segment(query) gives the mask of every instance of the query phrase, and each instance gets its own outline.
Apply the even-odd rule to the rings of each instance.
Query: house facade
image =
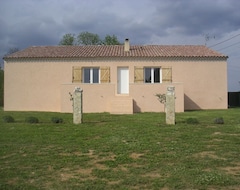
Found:
[[[168,86],[175,86],[175,112],[182,112],[186,110],[211,109],[227,109],[227,56],[223,55],[204,46],[169,46],[151,45],[139,46],[141,45],[130,46],[128,39],[123,45],[109,46],[43,46],[31,47],[4,57],[4,110],[9,111],[41,111],[64,112],[72,112],[72,103],[70,100],[70,95],[77,86],[83,89],[83,112],[87,113],[100,112],[109,112],[115,114],[129,114],[137,112],[164,112],[164,105],[158,101],[156,94],[165,94]]]

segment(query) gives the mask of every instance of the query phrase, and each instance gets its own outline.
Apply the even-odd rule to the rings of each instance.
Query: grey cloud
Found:
[[[23,44],[43,44],[43,42],[48,42],[48,44],[57,44],[62,36],[66,33],[73,33],[77,34],[83,31],[87,31],[97,33],[101,36],[108,34],[115,34],[120,38],[131,37],[134,43],[147,43],[152,35],[161,36],[167,36],[170,32],[185,35],[197,35],[210,32],[216,35],[220,35],[229,31],[239,28],[240,17],[238,13],[239,1],[227,0],[210,1],[206,0],[183,0],[175,1],[155,0],[113,1],[107,0],[103,1],[85,0],[78,1],[78,0],[61,1],[54,0],[50,2],[45,0],[41,1],[32,0],[12,1],[3,0],[2,5],[0,9],[4,15],[4,21],[8,22],[0,33],[0,40],[6,42],[10,42],[5,39],[11,39],[11,44],[21,43],[20,46],[22,46],[22,41],[27,41]],[[26,38],[29,34],[37,37]],[[26,40],[17,40],[20,38]]]
[[[157,7],[156,13],[158,17],[157,23],[167,29],[168,28],[177,27],[181,28],[182,33],[190,35],[202,34],[206,32],[210,31],[217,34],[234,30],[238,29],[240,25],[240,15],[238,14],[239,10],[238,9],[240,5],[239,1],[223,0],[215,1],[211,1],[201,0],[203,1],[195,0],[183,0],[181,1],[168,1],[168,3],[160,3]]]

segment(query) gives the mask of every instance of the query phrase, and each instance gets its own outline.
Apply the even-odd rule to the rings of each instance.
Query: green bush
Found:
[[[187,124],[199,124],[199,121],[195,118],[187,118],[186,121]]]
[[[30,116],[31,117],[28,117],[24,120],[28,123],[39,123],[39,122],[38,118]]]
[[[51,120],[53,123],[63,123],[63,119],[58,117],[52,117]]]
[[[224,124],[224,119],[221,117],[217,118],[215,118],[214,123],[217,124]]]
[[[14,122],[14,118],[12,116],[8,115],[4,116],[3,117],[3,121],[6,123],[10,123]]]

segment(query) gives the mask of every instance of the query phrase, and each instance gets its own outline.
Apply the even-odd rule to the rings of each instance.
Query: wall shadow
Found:
[[[184,108],[185,112],[187,110],[199,110],[202,108],[197,104],[190,98],[185,94],[184,95]]]
[[[134,99],[133,101],[133,113],[137,113],[141,112],[141,108],[138,106],[136,101]]]

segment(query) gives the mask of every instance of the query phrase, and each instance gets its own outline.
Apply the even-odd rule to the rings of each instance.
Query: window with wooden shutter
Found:
[[[162,67],[162,82],[165,83],[171,83],[172,81],[172,68],[170,67]]]
[[[73,66],[73,67],[72,82],[75,83],[81,83],[82,81],[82,68],[78,66]]]
[[[160,70],[160,66],[159,68],[157,67],[145,67],[144,70],[144,82],[147,83],[160,83],[160,77],[161,73]]]
[[[110,83],[110,67],[101,67],[100,70],[100,79],[101,83]]]
[[[137,83],[143,83],[144,79],[144,68],[142,67],[135,67],[134,70],[134,82]]]

